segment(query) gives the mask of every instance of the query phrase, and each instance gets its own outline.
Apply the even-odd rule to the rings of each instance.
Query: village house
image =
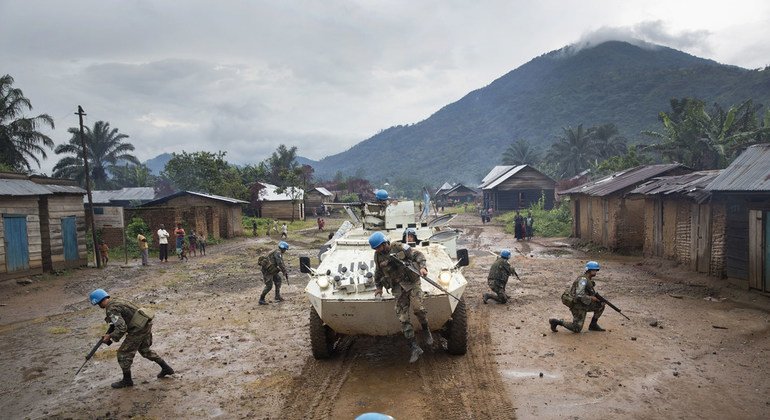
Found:
[[[629,251],[642,249],[644,244],[644,224],[645,204],[643,200],[629,200],[625,195],[632,190],[655,177],[683,174],[691,171],[682,165],[678,163],[641,166],[618,172],[583,185],[566,190],[563,195],[569,196],[573,220],[572,236],[613,250]]]
[[[38,274],[43,272],[87,265],[85,213],[82,204],[82,197],[86,192],[73,181],[10,173],[0,173],[0,211],[3,219],[0,225],[0,280]]]
[[[254,184],[259,187],[258,212],[258,217],[282,220],[305,220],[304,201],[303,202],[304,190],[294,187],[289,187],[282,193],[277,192],[278,187],[274,185],[262,182]]]
[[[441,191],[436,194],[439,199],[447,203],[473,203],[481,194],[476,190],[459,183],[449,188],[440,190]]]
[[[111,247],[119,246],[123,245],[124,226],[125,222],[124,213],[124,208],[130,208],[139,206],[155,199],[155,193],[153,187],[128,187],[118,190],[98,190],[92,191],[92,196],[94,220],[95,227],[100,234],[100,238]],[[84,196],[84,205],[88,210],[88,198]]]
[[[644,200],[644,240],[643,251],[645,256],[654,256],[674,260],[694,271],[720,275],[724,268],[725,239],[724,232],[720,230],[713,232],[711,226],[724,226],[724,210],[722,206],[713,207],[711,201],[712,194],[705,188],[722,172],[718,170],[692,172],[688,174],[655,178],[630,191],[627,197],[631,200],[639,199]]]
[[[305,201],[304,206],[306,215],[324,215],[324,212],[321,211],[322,207],[329,203],[333,202],[334,195],[324,187],[315,187],[307,192],[305,195]]]
[[[544,209],[553,209],[554,199],[554,191],[556,182],[552,179],[529,165],[519,165],[517,166],[495,166],[484,178],[478,188],[483,192],[482,205],[486,208],[492,208],[496,211],[502,211],[523,210],[538,202],[542,197],[544,201]]]
[[[160,224],[164,224],[170,233],[177,224],[181,223],[184,229],[188,232],[194,228],[199,236],[204,234],[211,238],[228,238],[243,235],[242,216],[242,204],[249,204],[245,201],[233,198],[188,191],[181,191],[146,203],[138,207],[125,210],[127,225],[135,217],[140,217],[147,224],[156,244],[157,240],[156,232]]]
[[[716,239],[722,234],[725,245],[724,260],[724,275],[731,278],[747,280],[749,288],[770,292],[770,144],[750,146],[713,180],[705,189],[711,193],[712,213],[711,230]]]

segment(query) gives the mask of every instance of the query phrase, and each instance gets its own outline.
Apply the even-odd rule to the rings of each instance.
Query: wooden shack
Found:
[[[655,177],[692,172],[681,164],[662,164],[641,166],[616,173],[565,191],[561,194],[569,196],[573,221],[572,236],[613,250],[630,251],[643,249],[644,240],[644,200],[628,200],[625,194]]]
[[[274,185],[266,183],[255,183],[260,187],[258,205],[259,203],[258,216],[260,217],[281,220],[305,220],[304,201],[304,191],[298,188],[292,187],[281,193],[277,192],[279,188]]]
[[[644,199],[644,255],[660,257],[674,260],[694,271],[720,276],[724,268],[725,236],[719,226],[724,226],[725,213],[722,205],[711,205],[711,193],[705,189],[719,174],[719,169],[710,171],[701,171],[675,176],[657,177],[637,187],[628,194],[629,200]]]
[[[474,202],[477,198],[481,196],[480,192],[472,188],[466,186],[460,183],[458,183],[443,193],[447,201],[447,202],[468,203]]]
[[[155,199],[155,190],[151,187],[128,187],[118,190],[98,190],[92,191],[92,196],[94,219],[94,223],[97,230],[100,234],[100,238],[106,242],[110,247],[121,246],[123,245],[124,226],[127,222],[124,217],[124,209],[129,208],[136,207]],[[87,196],[84,200],[84,206],[88,209]]]
[[[750,146],[713,180],[706,188],[712,195],[712,207],[722,209],[724,223],[719,225],[719,218],[712,219],[712,230],[725,236],[724,274],[729,277],[746,280],[749,288],[770,292],[770,144]]]
[[[83,265],[87,264],[85,233],[85,214],[82,204],[82,199],[85,191],[72,182],[41,177],[29,177],[22,174],[0,173],[0,211],[3,219],[0,225],[0,280],[38,274],[47,271]]]
[[[496,166],[485,176],[479,187],[482,192],[482,204],[484,208],[492,208],[496,211],[508,211],[526,209],[544,197],[544,209],[553,209],[555,181],[529,165],[519,165],[517,166]]]
[[[324,187],[316,187],[306,192],[304,200],[305,200],[304,205],[306,216],[313,215],[321,215],[325,214],[324,208],[322,207],[329,203],[333,202],[334,195]]]
[[[149,227],[150,233],[154,233],[162,223],[170,231],[180,222],[186,231],[195,229],[199,236],[204,233],[210,238],[227,238],[243,235],[242,216],[242,205],[249,203],[243,200],[215,195],[189,191],[181,191],[146,203],[137,208],[125,209],[127,224],[134,217],[141,217]]]

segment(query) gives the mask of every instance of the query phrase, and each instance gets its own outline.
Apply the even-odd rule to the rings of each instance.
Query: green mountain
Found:
[[[445,106],[425,120],[412,125],[391,127],[341,153],[311,163],[318,178],[332,178],[338,171],[346,175],[360,175],[373,181],[416,182],[426,185],[436,185],[448,180],[477,184],[492,167],[500,163],[503,152],[514,140],[522,138],[544,150],[562,133],[562,128],[582,124],[586,127],[613,122],[632,143],[648,141],[640,132],[649,129],[661,129],[657,117],[661,111],[670,111],[670,98],[692,97],[727,107],[739,104],[750,98],[756,103],[770,106],[770,69],[749,70],[696,57],[670,48],[648,44],[611,41],[588,48],[566,47],[538,57],[457,101]]]
[[[164,170],[167,163],[173,156],[169,153],[164,153],[157,156],[144,162],[144,163],[148,168],[153,175],[158,175]]]

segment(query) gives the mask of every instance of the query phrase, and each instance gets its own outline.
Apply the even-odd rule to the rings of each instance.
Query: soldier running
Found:
[[[495,294],[487,293],[483,293],[483,302],[485,305],[490,298],[501,304],[507,303],[510,299],[506,292],[506,287],[508,279],[511,275],[516,275],[515,269],[510,265],[508,261],[511,255],[511,251],[507,249],[502,249],[499,256],[491,266],[488,276],[488,285]]]
[[[174,374],[174,370],[156,353],[151,349],[152,343],[152,324],[153,314],[148,310],[143,309],[128,301],[111,297],[104,289],[97,289],[90,293],[89,298],[92,305],[97,305],[105,309],[106,315],[105,321],[114,325],[114,330],[110,333],[103,336],[102,341],[107,344],[118,341],[126,334],[125,339],[117,352],[117,361],[123,372],[123,379],[111,384],[112,388],[133,387],[131,371],[131,366],[137,350],[141,356],[158,364],[162,369],[156,377],[160,378]]]
[[[597,275],[600,268],[599,263],[594,261],[589,261],[585,267],[585,273],[579,276],[566,291],[562,294],[561,299],[564,305],[570,308],[573,316],[573,323],[566,323],[561,319],[557,319],[553,318],[549,319],[550,327],[552,331],[556,332],[559,325],[575,333],[579,333],[582,330],[587,312],[594,312],[588,329],[591,331],[606,331],[597,324],[599,318],[603,312],[606,305],[595,296],[595,281],[592,279]]]
[[[425,256],[419,251],[406,244],[398,242],[391,244],[382,232],[375,232],[369,238],[369,244],[375,251],[374,261],[375,265],[375,298],[382,299],[383,287],[390,288],[396,300],[395,310],[402,327],[403,334],[408,341],[411,351],[410,364],[418,360],[423,351],[416,342],[414,329],[410,320],[410,306],[420,322],[425,336],[425,345],[433,346],[433,339],[427,321],[427,312],[424,307],[420,276],[406,268],[403,264],[393,260],[393,257],[413,266],[425,277],[428,273]]]
[[[288,242],[280,241],[278,245],[278,249],[272,251],[266,256],[260,258],[260,265],[265,285],[259,300],[259,305],[267,305],[265,298],[275,283],[275,301],[280,302],[284,301],[280,293],[283,278],[281,277],[281,273],[288,281],[288,275],[286,267],[283,260],[283,255],[289,248]]]

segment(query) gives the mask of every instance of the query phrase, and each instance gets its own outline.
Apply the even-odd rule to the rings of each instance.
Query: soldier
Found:
[[[589,330],[594,331],[606,331],[597,324],[597,322],[605,307],[604,303],[594,296],[595,281],[593,279],[597,274],[600,267],[598,263],[594,261],[589,261],[585,267],[585,273],[577,278],[567,290],[563,293],[561,297],[563,304],[570,308],[573,316],[573,323],[566,323],[562,320],[553,318],[549,319],[550,327],[552,331],[556,332],[559,325],[560,325],[578,334],[582,330],[587,312],[594,312],[593,316],[589,325]]]
[[[406,244],[396,242],[391,245],[382,232],[375,232],[369,238],[369,244],[375,251],[374,261],[375,265],[375,298],[382,299],[383,287],[390,288],[396,300],[395,310],[405,337],[408,341],[411,351],[410,363],[414,363],[424,351],[416,344],[414,329],[410,320],[410,306],[420,322],[425,336],[425,345],[433,346],[433,340],[426,317],[427,313],[423,305],[423,295],[420,276],[406,268],[403,264],[393,260],[395,258],[413,266],[425,277],[428,273],[425,256],[420,252]]]
[[[102,289],[97,289],[90,293],[89,298],[92,305],[98,305],[106,311],[106,321],[114,326],[114,330],[110,333],[103,336],[102,341],[108,345],[113,341],[118,341],[126,334],[125,339],[117,352],[117,361],[123,372],[123,379],[111,384],[112,388],[121,388],[134,386],[130,369],[136,352],[146,359],[156,362],[162,369],[156,377],[160,378],[174,374],[174,370],[156,353],[150,349],[152,342],[152,326],[153,312],[137,306],[131,302],[116,298],[111,298],[109,294]]]
[[[507,303],[510,299],[506,292],[506,287],[509,277],[516,274],[515,269],[510,265],[508,261],[511,255],[510,249],[502,249],[499,257],[498,257],[491,267],[488,276],[488,284],[490,288],[496,294],[486,293],[483,294],[483,303],[487,304],[488,299],[494,300],[501,304]]]
[[[287,242],[280,241],[278,245],[278,249],[272,251],[266,256],[260,257],[259,261],[265,285],[263,290],[260,296],[259,305],[267,305],[265,298],[275,283],[275,301],[280,302],[284,301],[280,294],[280,290],[282,282],[281,273],[288,280],[288,275],[286,267],[283,260],[283,253],[290,248]]]

